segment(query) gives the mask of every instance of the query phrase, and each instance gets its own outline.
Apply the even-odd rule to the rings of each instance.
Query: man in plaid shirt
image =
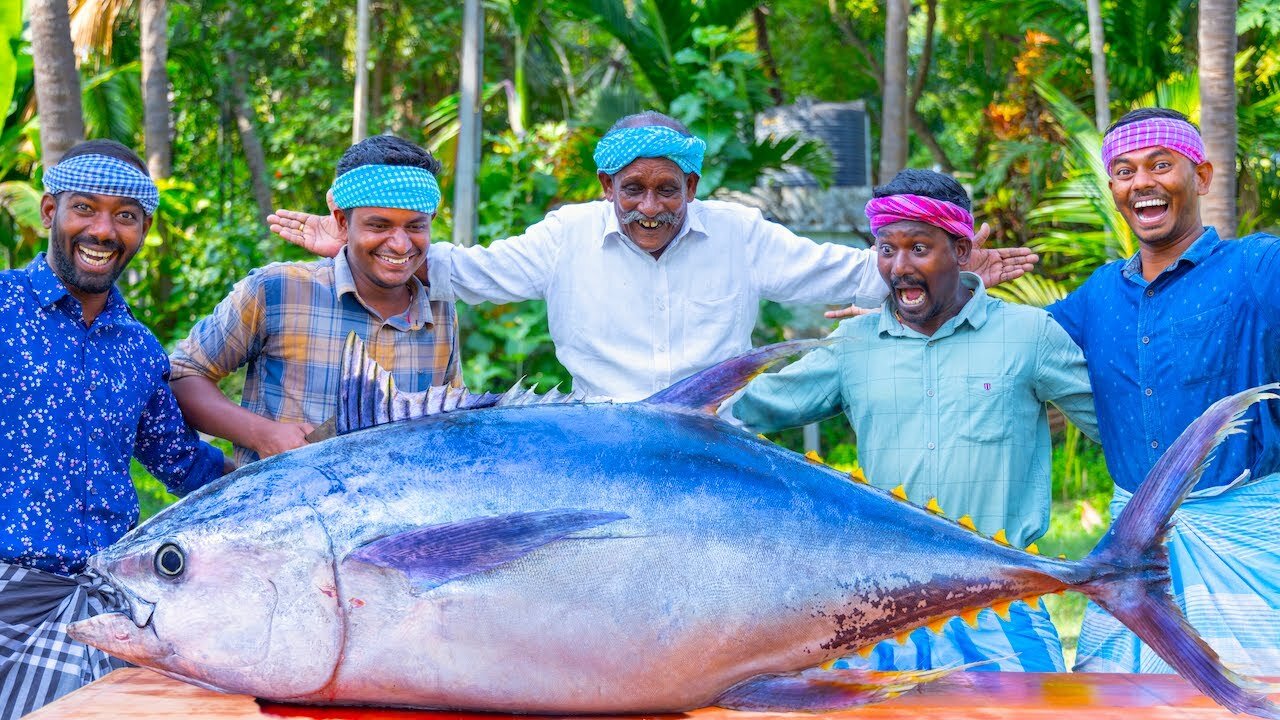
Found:
[[[360,336],[372,358],[392,373],[399,389],[415,393],[434,385],[460,385],[456,314],[452,302],[432,302],[415,272],[425,262],[431,222],[441,197],[434,177],[441,165],[429,152],[398,137],[374,136],[348,149],[339,162],[333,190],[338,207],[333,216],[347,238],[346,249],[335,257],[312,262],[275,263],[252,272],[182,341],[171,357],[173,390],[188,420],[201,431],[232,441],[237,462],[245,463],[302,446],[308,433],[336,412],[341,350],[350,331]],[[242,365],[249,364],[240,407],[225,397],[215,384]]]

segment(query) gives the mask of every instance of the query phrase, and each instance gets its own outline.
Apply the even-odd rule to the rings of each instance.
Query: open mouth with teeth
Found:
[[[82,263],[92,268],[103,268],[109,265],[113,259],[117,254],[117,250],[109,250],[93,248],[87,246],[83,244],[77,244],[75,250],[77,256]]]
[[[906,286],[895,288],[896,297],[899,307],[907,309],[919,308],[924,305],[927,299],[927,294],[924,288],[916,286]]]
[[[659,228],[663,223],[657,220],[642,219],[642,220],[635,221],[644,229],[652,230]]]
[[[391,255],[379,253],[375,255],[379,260],[394,268],[401,268],[406,267],[415,256],[414,254],[406,255]]]
[[[1168,201],[1161,198],[1147,198],[1133,202],[1132,207],[1135,215],[1141,225],[1146,226],[1155,226],[1164,220],[1168,210]]]

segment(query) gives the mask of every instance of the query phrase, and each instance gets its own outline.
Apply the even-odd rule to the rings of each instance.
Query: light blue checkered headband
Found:
[[[359,166],[337,177],[332,187],[334,201],[339,208],[376,207],[406,209],[430,214],[435,213],[439,205],[441,194],[435,175],[421,167],[373,164]]]
[[[99,154],[84,154],[65,159],[46,171],[43,179],[46,192],[53,195],[69,191],[93,195],[108,195],[129,198],[138,202],[148,216],[153,215],[159,204],[159,195],[157,187],[149,175],[130,163],[110,156]]]
[[[639,158],[666,158],[676,163],[683,172],[701,174],[706,145],[702,139],[684,135],[673,129],[665,126],[642,126],[616,129],[606,134],[597,145],[594,156],[599,171],[611,176]]]

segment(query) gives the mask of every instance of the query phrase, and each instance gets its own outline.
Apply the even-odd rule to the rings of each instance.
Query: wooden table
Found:
[[[736,712],[712,708],[669,716],[630,716],[635,720],[639,718],[705,720],[760,720],[823,717],[882,720],[1000,720],[1011,719],[1068,720],[1157,720],[1176,719],[1196,720],[1240,718],[1210,701],[1179,677],[1170,675],[965,673],[961,681],[944,681],[886,702],[846,712],[817,715]],[[465,713],[284,705],[260,702],[249,696],[221,694],[176,681],[142,668],[116,671],[28,716],[31,720],[151,720],[178,718],[193,720],[277,720],[283,717],[309,720],[492,720],[501,716]]]

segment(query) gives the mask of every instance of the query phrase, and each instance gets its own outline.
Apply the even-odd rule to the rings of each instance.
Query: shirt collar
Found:
[[[697,234],[704,237],[707,235],[701,214],[701,203],[696,198],[688,202],[684,225],[668,245],[673,244],[687,235]],[[611,237],[621,241],[625,240],[629,241],[621,229],[618,220],[616,209],[611,201],[604,200],[606,214],[604,230],[600,238],[601,248]]]
[[[48,263],[46,253],[40,252],[26,268],[33,291],[42,308],[51,309],[65,298],[70,298],[79,308],[79,300],[72,295],[66,285],[56,274]],[[113,285],[109,291],[107,301],[98,319],[110,320],[113,313],[125,307],[124,299],[117,287]]]
[[[1178,266],[1184,260],[1194,265],[1202,262],[1214,252],[1223,242],[1214,227],[1206,226],[1202,235],[1193,242],[1170,268]],[[1126,278],[1142,274],[1141,251],[1137,251],[1129,258],[1122,269],[1122,273]]]
[[[897,337],[915,337],[935,340],[953,334],[961,325],[966,323],[976,330],[984,326],[989,316],[989,306],[993,299],[988,295],[980,277],[974,273],[964,271],[960,272],[960,284],[972,291],[972,296],[957,315],[946,322],[931,336],[926,336],[911,328],[906,326],[898,319],[891,306],[892,295],[885,300],[881,310],[878,331],[882,336],[886,334]]]
[[[409,285],[412,296],[409,306],[408,327],[403,329],[415,330],[421,327],[433,325],[433,315],[430,309],[429,294],[416,275],[410,276]],[[373,316],[379,317],[363,300],[359,295],[347,257],[347,249],[346,245],[333,259],[335,292],[339,298],[350,293],[362,307]],[[394,318],[383,318],[388,322],[399,327]]]

